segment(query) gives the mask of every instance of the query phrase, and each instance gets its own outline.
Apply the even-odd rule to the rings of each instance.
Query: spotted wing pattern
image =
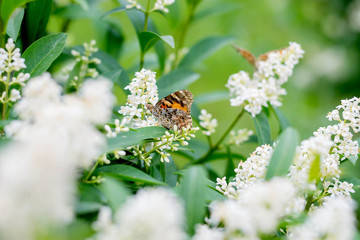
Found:
[[[184,127],[192,126],[191,110],[191,106],[193,102],[193,96],[191,92],[187,90],[180,90],[173,93],[158,101],[155,106],[149,105],[147,107],[152,113],[157,118],[161,125],[168,129],[172,129],[176,125],[180,130]]]

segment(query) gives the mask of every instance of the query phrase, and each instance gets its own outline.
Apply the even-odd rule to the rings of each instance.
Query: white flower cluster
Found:
[[[166,131],[165,135],[162,136],[160,141],[156,142],[153,143],[153,149],[154,149],[159,153],[161,158],[160,159],[161,162],[169,162],[169,158],[167,158],[171,155],[166,152],[167,151],[178,151],[179,144],[175,142],[179,142],[182,146],[187,146],[190,139],[195,137],[194,133],[200,128],[190,128],[190,125],[187,129],[183,128],[182,130],[178,130],[176,124],[174,127],[174,131],[175,132],[171,133],[168,131]]]
[[[164,135],[155,142],[151,143],[150,150],[147,151],[146,146],[141,145],[128,147],[128,151],[130,151],[141,160],[143,160],[146,165],[150,166],[153,157],[150,153],[157,152],[160,156],[160,162],[169,162],[170,160],[168,157],[171,155],[167,151],[178,151],[179,144],[176,142],[178,142],[183,146],[187,146],[190,139],[195,137],[194,133],[200,129],[193,127],[184,128],[181,130],[177,129],[177,127],[175,124],[173,133],[166,131]]]
[[[154,240],[164,239],[171,240],[186,240],[186,235],[182,229],[184,221],[184,215],[183,207],[176,195],[170,191],[162,188],[158,188],[156,189],[145,189],[141,190],[133,197],[128,199],[128,201],[116,212],[113,223],[111,216],[111,210],[106,208],[101,211],[99,215],[98,220],[94,225],[95,229],[99,231],[95,240],[127,240],[131,239]]]
[[[301,225],[296,226],[290,229],[289,240],[317,239],[351,240],[354,239],[354,234],[356,231],[356,219],[354,213],[355,206],[354,202],[348,200],[343,198],[333,198],[326,201],[324,205],[310,212],[309,216],[305,222]]]
[[[200,116],[199,114],[200,123],[199,123],[201,127],[205,129],[205,130],[202,131],[203,134],[209,136],[216,131],[216,128],[218,125],[217,119],[212,118],[212,114],[208,113],[207,112],[205,109],[202,109],[201,112]]]
[[[139,72],[135,72],[135,78],[133,78],[129,85],[124,88],[130,91],[130,93],[128,96],[126,105],[121,107],[120,111],[118,112],[124,116],[124,123],[126,122],[130,127],[137,128],[151,126],[157,126],[158,122],[148,109],[146,107],[147,104],[155,105],[158,100],[158,95],[155,76],[156,76],[156,73],[149,70],[143,69]]]
[[[292,42],[291,41],[289,47],[281,50],[270,52],[261,59],[256,62],[256,70],[251,78],[247,72],[241,71],[230,76],[226,85],[229,88],[231,97],[230,102],[231,106],[244,106],[245,110],[252,114],[253,117],[261,112],[263,106],[267,107],[269,103],[274,106],[281,106],[280,96],[286,94],[286,91],[280,86],[286,82],[293,72],[294,67],[302,57],[304,52],[299,44]]]
[[[217,179],[217,185],[216,189],[221,192],[226,196],[233,198],[239,198],[240,195],[242,195],[243,190],[248,188],[258,182],[263,180],[272,155],[273,150],[270,145],[263,145],[257,148],[246,161],[241,161],[236,169],[234,170],[236,174],[235,178],[227,185],[226,177]]]
[[[25,86],[25,82],[31,77],[27,72],[26,74],[22,73],[14,74],[16,72],[22,69],[26,68],[25,59],[21,58],[20,49],[15,47],[14,41],[10,37],[5,45],[5,49],[0,48],[0,81],[4,86],[4,91],[0,93],[0,102],[4,107],[9,101],[14,103],[21,98],[20,92],[17,88],[13,88],[17,85],[21,87]]]
[[[90,43],[85,43],[83,44],[84,48],[84,52],[83,54],[73,49],[70,53],[75,57],[77,62],[81,62],[81,66],[79,76],[75,76],[72,80],[70,84],[73,86],[78,87],[86,77],[95,78],[97,77],[99,73],[97,72],[96,68],[88,68],[89,64],[100,64],[101,60],[95,57],[92,57],[92,54],[98,51],[98,49],[96,46],[96,41],[91,39]]]
[[[156,0],[156,1],[153,8],[149,11],[151,12],[156,11],[162,11],[166,13],[170,12],[169,11],[168,7],[167,9],[166,7],[174,3],[176,1],[174,0]],[[138,0],[127,0],[128,3],[125,7],[128,9],[132,8],[136,8],[140,10],[145,11],[145,10],[138,2]]]
[[[268,182],[258,182],[251,187],[244,190],[240,198],[236,200],[231,199],[220,202],[215,202],[210,205],[210,217],[207,223],[213,228],[203,227],[198,227],[194,239],[197,240],[205,240],[212,231],[217,237],[208,239],[260,239],[258,234],[265,234],[273,232],[277,227],[281,218],[286,214],[286,210],[290,201],[295,195],[295,188],[289,180],[285,178],[274,178]]]
[[[298,152],[293,164],[290,169],[290,175],[298,186],[304,188],[315,188],[314,183],[309,183],[309,171],[316,157],[320,158],[320,177],[322,180],[326,178],[333,178],[333,182],[334,186],[346,186],[346,188],[341,187],[329,188],[328,193],[332,195],[336,195],[340,194],[344,196],[349,196],[352,191],[353,193],[352,185],[346,182],[340,183],[338,181],[341,172],[339,168],[340,161],[353,158],[356,159],[359,152],[359,147],[358,142],[352,140],[353,136],[351,130],[356,133],[360,131],[360,99],[355,97],[349,100],[342,100],[340,105],[334,110],[327,115],[327,117],[330,121],[334,120],[340,122],[337,124],[319,128],[309,140],[303,141],[301,146],[298,150]],[[328,183],[325,185],[328,186],[332,184]]]
[[[244,142],[248,140],[250,136],[254,134],[255,133],[251,130],[245,129],[240,129],[236,131],[236,132],[232,130],[230,133],[230,137],[228,143],[228,144],[233,145],[231,144],[238,145],[239,145]]]
[[[47,73],[31,80],[24,89],[24,98],[14,107],[20,119],[7,126],[5,130],[8,136],[11,135],[15,140],[0,153],[0,209],[1,213],[0,220],[0,239],[30,239],[45,227],[69,222],[73,216],[74,198],[76,190],[77,166],[89,166],[97,157],[105,141],[103,136],[94,125],[106,121],[111,114],[113,99],[111,91],[111,82],[103,80],[86,82],[78,95],[61,96],[61,88]]]

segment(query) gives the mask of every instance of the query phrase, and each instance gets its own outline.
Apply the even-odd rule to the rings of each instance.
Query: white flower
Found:
[[[356,220],[354,212],[354,203],[350,200],[346,200],[342,198],[331,198],[322,206],[318,208],[311,212],[308,218],[305,223],[299,226],[295,226],[291,231],[289,239],[294,240],[301,240],[306,239],[310,240],[321,239],[346,240],[350,240],[354,237],[356,230]]]
[[[106,82],[100,81],[96,86],[105,97],[97,98],[96,95],[84,94],[88,97],[76,95],[60,96],[61,89],[48,73],[31,80],[24,89],[24,95],[15,108],[20,119],[6,128],[7,134],[11,134],[16,141],[5,148],[0,157],[0,209],[1,213],[0,220],[0,239],[34,239],[36,232],[50,227],[65,224],[72,220],[74,210],[75,184],[77,177],[77,167],[82,166],[88,167],[97,157],[105,142],[103,135],[93,125],[99,120],[92,115],[102,114],[111,110],[109,103],[111,92]],[[99,101],[90,101],[89,96],[93,96]],[[88,114],[87,110],[93,110],[100,111]],[[90,91],[89,86],[85,86],[84,92]],[[98,109],[96,105],[100,105],[107,109]]]
[[[174,193],[162,188],[158,188],[156,189],[145,189],[141,190],[133,197],[128,200],[118,211],[115,216],[115,223],[103,226],[105,224],[100,224],[103,231],[97,236],[96,240],[124,240],[131,239],[154,240],[162,239],[173,240],[184,240],[186,236],[182,229],[184,221],[183,216],[183,207]],[[107,224],[107,220],[103,221],[99,221]]]
[[[13,102],[15,102],[20,99],[21,99],[20,91],[16,89],[12,89],[10,93],[10,97],[9,100]]]
[[[192,239],[193,240],[222,240],[224,239],[224,235],[222,230],[218,228],[209,228],[209,226],[205,225],[198,225],[196,228],[196,232]]]
[[[88,119],[91,119],[92,122],[96,124],[100,124],[105,122],[110,118],[112,113],[111,108],[115,100],[112,94],[108,94],[111,92],[112,85],[110,81],[105,79],[99,79],[95,80],[89,80],[84,83],[80,91],[80,97],[83,104],[84,114],[86,114]]]
[[[172,4],[176,1],[174,0],[156,0],[154,7],[154,10],[165,11],[163,12],[167,13],[169,12],[168,8],[165,7]]]
[[[262,145],[255,150],[246,161],[240,161],[239,166],[234,170],[236,175],[232,182],[227,185],[225,179],[217,179],[217,186],[218,184],[217,190],[221,192],[225,195],[231,198],[239,198],[243,191],[258,182],[263,180],[265,176],[268,164],[272,155],[273,150],[270,145]]]
[[[212,116],[212,114],[208,113],[207,112],[204,108],[203,110],[202,108],[201,113],[199,116],[200,122],[200,126],[204,128],[205,130],[201,132],[208,136],[209,136],[216,131],[216,128],[218,125],[217,119],[213,119]]]
[[[22,118],[27,119],[31,117],[37,117],[38,112],[42,110],[44,106],[48,105],[50,103],[55,103],[60,101],[60,94],[62,90],[60,86],[56,82],[52,80],[50,73],[44,73],[42,76],[36,77],[31,80],[31,85],[23,89],[23,94],[24,98],[16,105],[15,110],[20,116]]]
[[[248,140],[250,136],[254,134],[255,133],[251,130],[245,129],[239,129],[237,132],[233,131],[230,132],[230,138],[228,142],[230,144],[240,145],[242,143]]]
[[[230,240],[232,236],[240,236],[244,239],[258,239],[256,237],[258,233],[270,233],[275,230],[280,220],[286,213],[289,204],[295,196],[295,188],[289,180],[284,178],[274,178],[267,182],[259,182],[255,184],[250,188],[245,189],[238,200],[226,200],[222,202],[215,202],[210,207],[211,216],[210,214],[209,224],[212,226],[216,226],[222,223],[224,233]]]
[[[147,104],[155,105],[158,100],[158,95],[155,77],[156,73],[145,69],[143,69],[139,72],[135,73],[136,78],[133,78],[129,85],[124,88],[130,91],[130,93],[128,96],[126,105],[121,107],[120,113],[128,120],[127,124],[131,127],[137,128],[141,127],[154,126],[159,125],[155,118],[151,113],[146,107]]]
[[[138,9],[142,9],[141,5],[138,3],[138,0],[126,0],[129,4],[128,3],[125,7],[128,9],[132,8],[134,7]]]
[[[301,48],[299,44],[290,42],[289,47],[282,50],[271,52],[267,54],[265,59],[258,60],[256,63],[256,70],[251,78],[248,73],[241,71],[230,76],[226,85],[229,89],[231,98],[230,101],[231,106],[244,106],[244,109],[254,116],[261,112],[262,107],[268,107],[268,102],[275,106],[281,106],[280,96],[286,94],[286,91],[280,86],[285,83],[292,74],[294,66],[298,63],[299,59],[302,58],[304,52]]]
[[[346,182],[347,181],[342,182],[338,180],[338,179],[334,177],[332,180],[334,181],[326,181],[324,184],[326,187],[327,192],[332,194],[324,199],[330,198],[343,197],[347,198],[351,198],[351,197],[350,193],[354,193],[355,192],[353,189],[353,184]]]

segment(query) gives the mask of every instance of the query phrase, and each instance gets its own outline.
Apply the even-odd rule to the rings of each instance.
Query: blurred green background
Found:
[[[202,0],[198,7],[185,39],[185,46],[190,47],[199,41],[210,36],[233,36],[232,44],[248,49],[257,56],[268,51],[288,46],[289,41],[299,42],[305,51],[304,57],[294,70],[294,74],[284,86],[288,93],[283,99],[281,109],[293,126],[299,130],[301,139],[309,138],[316,129],[329,123],[325,117],[327,113],[339,105],[341,99],[360,96],[359,78],[360,74],[359,62],[360,46],[360,1],[330,0],[220,0]],[[112,55],[128,71],[130,80],[138,69],[140,51],[135,31],[125,12],[118,12],[100,19],[105,12],[120,6],[119,1],[87,1],[87,6],[78,1],[76,5],[66,0],[56,0],[54,13],[51,17],[47,29],[49,33],[63,31],[68,32],[67,46],[80,45],[93,39],[97,40],[100,49]],[[196,97],[208,92],[221,90],[227,91],[225,85],[229,76],[241,70],[252,71],[251,67],[229,44],[212,55],[199,65],[194,66],[194,70],[201,75],[200,79],[188,87]],[[179,33],[179,29],[186,16],[186,0],[177,0],[169,7],[170,12],[164,16],[157,13],[150,16],[160,35],[172,35],[176,38]],[[218,119],[219,127],[213,138],[217,140],[233,120],[240,109],[230,106],[227,99],[218,102],[200,105]],[[153,51],[146,54],[145,68],[156,70],[155,55]],[[254,129],[253,122],[247,114],[236,127]],[[245,154],[254,150],[257,144],[245,144],[237,150]],[[275,138],[278,131],[277,123],[274,118],[270,118],[273,136]],[[126,101],[126,96],[118,90],[120,104]],[[173,54],[173,49],[167,47],[167,55]]]

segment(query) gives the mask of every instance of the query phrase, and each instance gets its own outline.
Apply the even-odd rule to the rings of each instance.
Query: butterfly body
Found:
[[[148,103],[147,107],[151,112],[158,120],[160,124],[164,127],[168,129],[173,129],[176,124],[178,129],[187,128],[188,126],[192,126],[191,110],[191,106],[193,102],[193,96],[191,92],[187,90],[179,90],[165,97],[157,102],[154,106],[149,104]]]

